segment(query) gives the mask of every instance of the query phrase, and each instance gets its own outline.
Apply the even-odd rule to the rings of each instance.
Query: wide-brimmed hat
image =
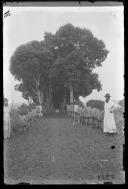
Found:
[[[109,93],[106,93],[104,97],[111,97]]]

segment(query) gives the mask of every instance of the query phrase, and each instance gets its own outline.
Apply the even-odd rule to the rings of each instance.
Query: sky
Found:
[[[98,92],[94,90],[90,96],[90,98],[103,100],[106,93],[110,93],[113,100],[120,100],[124,98],[124,59],[124,25],[123,6],[111,6],[107,7],[4,7],[3,13],[10,11],[10,16],[3,18],[3,69],[4,91],[4,96],[8,98],[9,102],[18,103],[26,102],[22,97],[21,92],[15,91],[14,86],[18,83],[11,74],[9,70],[10,59],[17,47],[21,45],[29,42],[35,40],[39,41],[43,40],[44,33],[45,31],[50,32],[54,34],[62,25],[69,23],[82,28],[86,28],[90,30],[96,38],[103,40],[107,49],[110,51],[106,59],[102,64],[102,67],[96,69],[93,71],[99,74],[99,79],[102,85],[102,91]]]

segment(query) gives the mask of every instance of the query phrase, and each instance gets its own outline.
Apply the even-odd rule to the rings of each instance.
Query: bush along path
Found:
[[[91,184],[91,181],[97,182],[106,181],[107,178],[120,181],[120,152],[121,152],[119,147],[116,148],[117,142],[117,137],[104,136],[101,132],[100,135],[96,129],[92,129],[91,131],[87,128],[83,126],[77,124],[73,126],[72,121],[63,116],[55,115],[50,115],[39,120],[35,122],[31,129],[24,133],[13,137],[9,140],[4,141],[4,160],[5,178],[5,182],[30,182],[37,183],[35,182],[45,183],[52,182],[54,183],[63,181],[67,183],[77,183],[89,181]]]

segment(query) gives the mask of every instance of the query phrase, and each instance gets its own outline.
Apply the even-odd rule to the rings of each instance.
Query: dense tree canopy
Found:
[[[17,85],[16,84],[16,89],[22,92],[24,98],[33,97],[36,101],[35,97],[37,96],[38,98],[38,90],[43,90],[47,85],[49,81],[48,76],[49,70],[53,63],[53,57],[52,53],[48,49],[43,46],[42,42],[41,42],[34,41],[27,44],[23,45],[18,48],[17,49],[14,54],[11,58],[11,63],[10,70],[17,80],[21,81],[21,83]]]
[[[96,39],[90,31],[86,29],[82,29],[77,27],[75,27],[71,24],[67,24],[67,25],[60,27],[58,31],[53,35],[49,33],[45,33],[44,39],[46,39],[44,41],[47,47],[53,52],[54,56],[57,61],[55,63],[53,67],[52,77],[61,82],[63,77],[64,86],[69,85],[73,86],[74,96],[78,97],[80,95],[85,95],[83,96],[89,95],[92,91],[94,89],[101,90],[101,85],[97,74],[92,72],[94,68],[95,68],[102,65],[101,63],[104,61],[107,56],[108,52],[105,48],[103,41]]]
[[[56,98],[57,95],[59,99],[60,98],[58,103],[64,99],[68,93],[65,91],[69,90],[69,94],[74,93],[72,94],[76,99],[80,95],[86,96],[90,94],[93,89],[101,90],[101,84],[96,73],[93,73],[93,69],[97,67],[102,66],[102,62],[106,59],[108,53],[102,40],[95,38],[90,30],[83,28],[75,27],[71,24],[67,24],[60,27],[55,34],[45,32],[44,36],[44,40],[40,42],[36,41],[31,42],[20,46],[16,50],[11,58],[10,70],[17,80],[22,82],[16,86],[16,89],[22,92],[24,98],[32,97],[36,101],[40,101],[41,94],[43,94],[43,101],[47,95],[49,99],[51,95],[53,102]]]

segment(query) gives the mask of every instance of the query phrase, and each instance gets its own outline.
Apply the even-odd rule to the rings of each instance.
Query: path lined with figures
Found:
[[[111,146],[116,146],[117,142],[118,142],[116,136],[112,137],[104,136],[103,133],[98,133],[97,129],[89,129],[76,123],[73,127],[72,121],[64,115],[58,114],[54,114],[46,116],[35,123],[30,130],[13,138],[8,141],[4,141],[5,171],[5,175],[7,179],[11,180],[11,182],[15,181],[26,182],[28,181],[44,183],[53,182],[57,182],[57,180],[63,180],[67,182],[86,182],[86,180],[97,180],[99,175],[107,174],[111,173],[118,180],[120,170],[119,161],[120,148],[111,149]]]

